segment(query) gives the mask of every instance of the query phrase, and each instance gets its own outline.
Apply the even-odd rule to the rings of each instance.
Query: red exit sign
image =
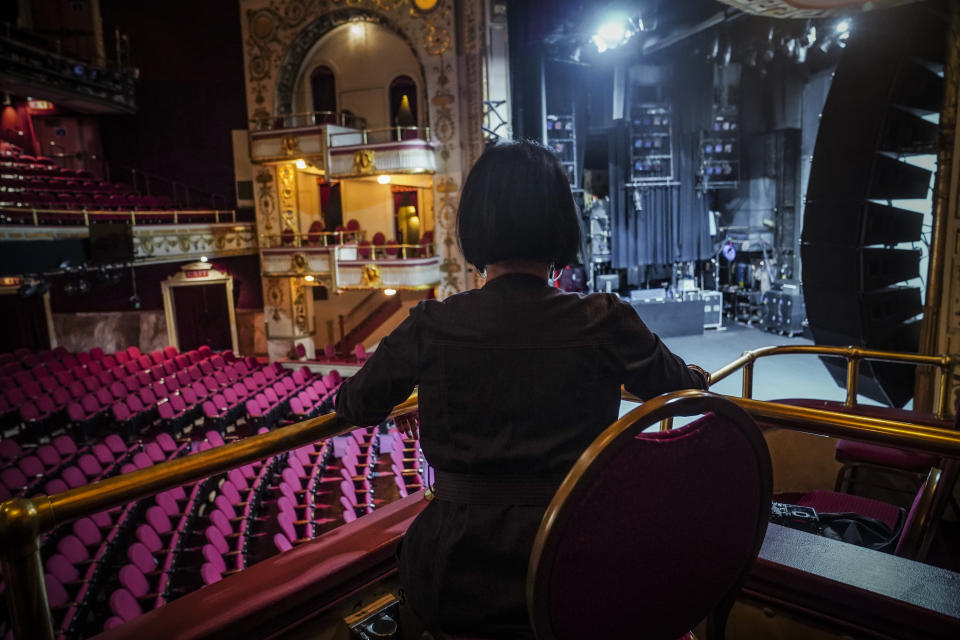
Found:
[[[209,270],[186,270],[185,273],[186,278],[190,279],[199,278],[206,278],[209,274]]]

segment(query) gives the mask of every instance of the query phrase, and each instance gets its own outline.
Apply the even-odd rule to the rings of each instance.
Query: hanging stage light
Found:
[[[626,43],[635,33],[643,28],[639,19],[633,21],[626,14],[616,13],[608,16],[591,38],[599,53],[618,47]]]

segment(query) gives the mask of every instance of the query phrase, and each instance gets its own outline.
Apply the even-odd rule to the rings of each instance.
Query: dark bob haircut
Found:
[[[457,216],[457,224],[460,247],[467,261],[483,272],[488,264],[511,260],[547,263],[558,269],[576,260],[581,246],[582,234],[578,213],[563,166],[553,152],[542,145],[529,141],[499,143],[488,147],[473,166],[463,186]]]

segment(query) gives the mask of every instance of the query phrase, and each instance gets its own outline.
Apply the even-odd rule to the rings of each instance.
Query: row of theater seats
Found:
[[[337,362],[344,363],[354,363],[361,364],[365,362],[368,356],[365,347],[359,343],[356,345],[352,354],[345,358],[341,357],[337,352],[335,345],[331,343],[327,343],[323,349],[323,353],[316,353],[316,360],[331,363]],[[298,360],[303,361],[308,360],[306,347],[302,343],[298,343],[295,348],[295,352]]]
[[[289,456],[280,456],[59,527],[44,537],[42,548],[48,594],[60,638],[87,637],[198,588],[214,578],[205,564],[215,563],[221,577],[231,565],[235,571],[276,552],[274,545],[257,543],[280,532],[276,509],[308,507],[306,491],[285,492],[281,468]],[[336,372],[314,377],[305,367],[294,371],[235,358],[230,352],[214,353],[206,348],[181,354],[170,348],[147,355],[133,348],[109,356],[100,350],[74,355],[62,350],[0,354],[0,367],[9,389],[36,391],[31,384],[63,372],[85,381],[108,372],[115,377],[123,372],[147,385],[113,404],[111,411],[159,385],[169,393],[167,403],[202,385],[209,398],[199,403],[207,432],[198,438],[198,423],[165,427],[136,433],[122,426],[122,421],[110,420],[98,430],[77,430],[89,440],[80,445],[69,432],[72,422],[37,430],[8,424],[4,434],[18,436],[0,439],[0,498],[44,492],[56,493],[223,444],[245,432],[241,425],[264,432],[276,425],[328,411],[341,379]],[[244,392],[253,400],[275,398],[270,419],[231,407],[232,416],[211,414],[226,396]],[[0,633],[10,636],[6,605],[0,607]],[[320,444],[321,463],[330,464],[334,446]],[[164,374],[152,381],[154,370]],[[343,518],[326,523],[332,528]]]
[[[127,185],[104,181],[94,178],[88,171],[60,168],[50,158],[25,154],[8,144],[4,151],[0,153],[0,207],[7,209],[3,218],[8,222],[26,222],[33,218],[30,211],[18,212],[9,209],[35,209],[109,211],[136,209],[141,210],[164,210],[174,208],[175,204],[168,196],[140,195]],[[43,222],[54,224],[77,223],[79,217],[61,214],[40,213]],[[112,218],[107,215],[104,220]]]
[[[19,425],[21,439],[33,441],[69,424],[90,436],[110,417],[106,414],[111,408],[119,421],[124,408],[119,405],[140,391],[139,410],[157,409],[161,417],[177,404],[170,396],[180,390],[180,386],[196,381],[236,359],[230,351],[215,355],[207,346],[181,354],[171,345],[163,349],[143,355],[136,346],[109,355],[98,349],[76,355],[57,350],[24,355],[18,360],[15,354],[0,354],[0,426]],[[247,368],[257,366],[253,358],[238,366],[245,372]],[[172,401],[171,407],[160,409],[166,400]]]
[[[174,435],[190,433],[198,419],[223,433],[229,429],[253,431],[260,426],[271,426],[288,419],[296,420],[315,415],[333,402],[332,392],[341,381],[336,370],[316,380],[306,367],[293,371],[276,364],[261,366],[254,358],[238,359],[228,350],[219,355],[206,347],[180,354],[172,346],[146,355],[134,347],[109,355],[96,348],[91,353],[69,354],[64,350],[0,355],[0,426],[14,432],[21,442],[34,444],[62,430],[91,441],[104,434],[118,434],[131,441],[143,435],[165,432]]]

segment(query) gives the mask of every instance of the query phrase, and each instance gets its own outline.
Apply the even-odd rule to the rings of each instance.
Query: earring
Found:
[[[487,278],[487,274],[486,269],[485,269],[478,271],[478,276],[479,278],[484,280]]]

